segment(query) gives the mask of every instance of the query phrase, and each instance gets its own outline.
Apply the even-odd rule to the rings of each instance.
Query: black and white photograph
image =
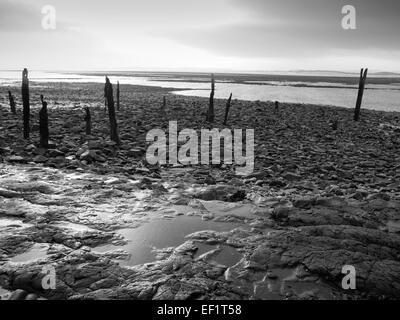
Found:
[[[163,318],[246,319],[245,301],[297,300],[398,300],[400,294],[400,1],[393,0],[0,0],[0,309],[12,300],[81,300],[153,301],[152,319]],[[185,307],[173,304],[185,300]]]

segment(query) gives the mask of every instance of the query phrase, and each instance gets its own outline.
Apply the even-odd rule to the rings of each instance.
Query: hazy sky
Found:
[[[375,71],[400,71],[400,0],[189,0],[0,0],[0,69],[19,69],[26,67],[31,69],[58,70],[183,70],[206,71],[253,71],[313,69],[355,71],[365,66]],[[357,30],[344,30],[341,26],[342,15],[341,10],[344,5],[352,5],[356,8]],[[41,11],[43,5],[52,5],[56,10],[57,30],[44,30],[41,25],[43,15]]]

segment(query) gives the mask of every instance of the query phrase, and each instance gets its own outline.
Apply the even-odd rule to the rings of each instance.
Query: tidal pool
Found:
[[[124,250],[130,254],[130,259],[120,261],[120,265],[131,266],[152,262],[156,260],[156,256],[152,249],[159,249],[178,246],[186,241],[185,236],[198,231],[209,230],[220,232],[229,231],[241,225],[237,223],[217,222],[211,220],[205,221],[196,216],[179,216],[169,220],[162,219],[153,221],[137,228],[121,229],[118,231],[129,243],[121,246],[109,245],[105,245],[94,248],[93,251],[103,253],[118,249]],[[203,248],[203,253],[205,252]]]
[[[235,248],[228,246],[222,245],[224,246],[217,246],[206,244],[200,243],[196,243],[198,250],[196,251],[195,258],[198,258],[203,256],[207,256],[204,260],[211,262],[215,262],[219,264],[224,265],[228,267],[233,266],[241,260],[242,256]]]
[[[30,249],[23,253],[19,254],[15,256],[10,259],[10,262],[17,263],[27,263],[45,258],[47,255],[47,251],[50,245],[46,244],[40,243],[35,243]]]

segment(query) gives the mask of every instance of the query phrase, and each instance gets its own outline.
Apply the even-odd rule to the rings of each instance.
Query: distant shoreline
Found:
[[[245,101],[277,101],[289,103],[295,103],[319,105],[329,105],[350,108],[354,106],[358,88],[358,78],[342,77],[333,77],[282,75],[236,75],[216,74],[216,98],[225,99],[232,93],[234,99]],[[124,73],[107,74],[115,85],[118,80],[122,86],[130,85],[157,88],[163,88],[166,92],[188,96],[209,97],[210,83],[210,74],[156,73],[138,73],[132,74],[124,71]],[[381,111],[400,111],[400,78],[367,78],[366,93],[363,103],[363,108]],[[75,74],[39,73],[31,72],[30,83],[35,86],[57,86],[56,83],[82,85],[83,83],[103,86],[105,73],[95,73]],[[7,88],[17,87],[19,91],[20,82],[15,73],[8,74],[8,78],[0,73],[0,86]],[[2,76],[5,81],[2,84]]]

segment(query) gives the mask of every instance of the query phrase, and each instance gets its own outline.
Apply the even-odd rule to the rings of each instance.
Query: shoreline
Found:
[[[192,89],[155,86],[142,85],[126,84],[121,84],[121,88],[125,87],[129,90],[133,90],[138,89],[139,92],[147,92],[152,91],[159,92],[163,92],[167,95],[179,96],[183,98],[204,99],[209,99],[206,97],[179,94],[178,92],[191,91],[209,91],[209,89]],[[30,81],[31,88],[35,89],[36,95],[40,96],[41,88],[47,88],[51,89],[55,86],[62,88],[66,86],[96,86],[100,91],[103,84],[99,82],[52,82]],[[319,107],[334,108],[350,110],[354,110],[354,106],[344,107],[346,106],[305,103],[290,102],[278,101],[280,104],[293,105],[314,107],[318,108]],[[20,84],[16,85],[1,85],[0,88],[3,88],[5,92],[8,90],[12,90],[14,94],[19,94],[20,88]],[[246,103],[272,103],[276,101],[272,100],[249,100],[232,98],[234,99],[231,100]],[[393,114],[400,113],[400,111],[371,109],[361,109],[365,112],[381,112]],[[7,105],[8,103],[6,98],[2,100],[3,105]],[[223,98],[215,98],[215,100],[222,101],[227,101]],[[306,88],[313,88],[311,85]],[[18,100],[18,95],[17,96],[17,102]]]

